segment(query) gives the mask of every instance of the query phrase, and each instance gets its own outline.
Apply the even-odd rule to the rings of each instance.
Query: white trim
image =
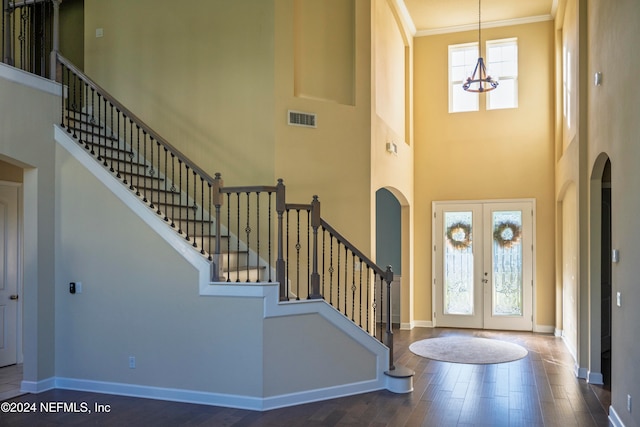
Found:
[[[406,25],[409,33],[412,37],[415,37],[417,30],[414,22],[407,8],[404,0],[394,0],[395,5],[399,15]]]
[[[580,367],[576,362],[574,365],[574,373],[577,378],[582,379],[587,379],[587,369],[583,367]]]
[[[200,289],[207,286],[210,282],[211,274],[211,264],[183,238],[166,224],[164,220],[145,204],[140,198],[130,191],[113,175],[105,168],[95,161],[95,159],[58,125],[54,125],[55,133],[55,140],[114,194],[161,237],[188,261],[199,273],[199,279]]]
[[[563,331],[564,330],[560,329],[555,328],[554,331],[554,336],[557,337],[562,337],[563,335]]]
[[[39,393],[47,391],[56,388],[56,381],[55,377],[51,377],[46,379],[38,381],[30,381],[22,380],[20,389],[22,392],[33,393]]]
[[[609,407],[609,417],[608,417],[610,425],[614,427],[625,427],[625,425],[620,418],[614,408],[612,404]]]
[[[400,326],[400,330],[411,330],[415,327],[414,322],[402,323],[401,321]]]
[[[586,379],[589,384],[599,385],[603,385],[604,381],[603,374],[601,373],[588,371]]]
[[[554,334],[555,330],[554,326],[548,325],[542,325],[534,324],[533,332],[539,333]]]
[[[216,406],[249,410],[263,411],[298,405],[334,398],[344,397],[361,393],[360,388],[370,389],[368,382],[329,387],[305,392],[267,397],[255,397],[190,390],[110,382],[86,380],[71,378],[57,377],[48,379],[42,382],[30,384],[28,389],[23,385],[22,391],[37,393],[43,392],[54,388],[62,389],[152,399]]]
[[[62,94],[61,85],[58,83],[53,81],[2,63],[0,63],[0,77],[10,81],[54,95],[59,96]]]
[[[482,28],[484,29],[529,24],[554,20],[554,16],[550,14],[548,15],[542,15],[520,18],[487,22],[482,22]],[[463,25],[415,31],[415,37],[422,37],[436,35],[469,31],[477,31],[478,27],[477,24],[468,24]]]
[[[415,320],[411,323],[413,323],[413,327],[420,327],[429,328],[433,328],[434,326],[432,321],[424,320]]]

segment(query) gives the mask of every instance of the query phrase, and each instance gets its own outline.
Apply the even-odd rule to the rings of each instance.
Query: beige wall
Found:
[[[637,365],[640,354],[640,341],[634,332],[640,324],[640,311],[636,308],[640,300],[640,290],[638,279],[640,275],[640,265],[637,260],[640,249],[640,241],[637,231],[640,225],[637,213],[640,209],[640,170],[638,166],[640,159],[640,87],[635,83],[640,69],[640,56],[634,53],[640,43],[640,27],[636,21],[640,13],[640,2],[633,0],[616,1],[615,6],[605,0],[589,0],[578,3],[588,10],[588,40],[585,44],[586,89],[588,98],[583,101],[588,109],[587,115],[589,142],[586,156],[586,167],[590,175],[602,152],[607,154],[611,161],[612,209],[612,246],[620,251],[620,262],[613,265],[613,296],[612,405],[624,425],[640,425],[640,413],[635,405],[629,413],[626,407],[627,395],[632,396],[634,406],[640,397],[640,370]],[[602,86],[594,86],[593,81],[594,72],[601,72],[603,77]],[[621,293],[621,307],[614,305],[617,291]],[[591,288],[598,286],[597,278],[591,278]]]
[[[274,62],[273,25],[274,1],[248,0],[239,2],[200,0],[190,2],[188,7],[178,7],[170,0],[113,1],[85,0],[85,72],[161,135],[211,175],[219,170],[228,185],[275,184],[274,155]],[[103,28],[103,37],[95,38],[96,28]]]
[[[482,34],[488,40],[517,37],[519,53],[519,107],[515,109],[485,111],[482,97],[479,112],[448,114],[447,66],[449,45],[477,41],[477,32],[466,32],[423,37],[415,39],[414,103],[415,163],[420,166],[415,168],[415,321],[431,321],[431,202],[441,200],[469,200],[515,198],[535,198],[537,207],[536,264],[535,327],[553,327],[555,323],[554,258],[554,126],[553,21],[532,24],[485,29]]]
[[[403,326],[409,325],[413,314],[414,215],[414,157],[413,136],[413,39],[396,8],[396,3],[388,0],[377,0],[372,3],[373,20],[372,79],[374,83],[372,87],[371,162],[371,194],[382,188],[386,188],[395,196],[401,206],[401,266],[392,266],[396,272],[402,271],[402,277],[400,293],[401,302],[400,313]],[[386,146],[389,142],[397,146],[397,154],[389,153]],[[371,216],[375,222],[375,200],[372,201]],[[375,225],[371,230],[373,243],[375,241]]]
[[[288,200],[300,203],[309,203],[315,193],[322,204],[322,217],[366,253],[372,248],[370,211],[373,197],[370,187],[371,163],[370,155],[371,135],[371,69],[371,7],[369,1],[351,0],[337,9],[329,2],[278,0],[275,4],[275,99],[271,117],[275,128],[275,174],[285,180]],[[341,55],[345,63],[333,63],[317,67],[298,67],[298,61],[306,59],[297,57],[295,37],[297,26],[305,23],[296,21],[296,10],[305,19],[311,19],[308,14],[298,10],[308,8],[315,11],[315,19],[325,22],[325,27],[333,28],[346,44],[355,46],[353,58]],[[317,128],[313,129],[286,125],[287,109],[317,114]],[[337,68],[341,88],[338,94],[322,88],[319,82],[327,77],[328,68]],[[328,41],[319,30],[316,34],[305,33],[306,42],[324,47]],[[313,93],[309,94],[295,90],[298,81],[316,82]],[[354,79],[349,89],[347,75],[353,61]],[[353,102],[340,95],[353,92]],[[341,23],[335,29],[332,21]]]

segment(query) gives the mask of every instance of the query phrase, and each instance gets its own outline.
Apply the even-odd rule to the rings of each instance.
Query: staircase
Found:
[[[401,373],[403,379],[408,377],[406,370],[394,370],[391,324],[383,324],[383,312],[390,319],[390,287],[394,277],[391,268],[381,269],[320,216],[320,200],[315,195],[309,204],[287,203],[284,183],[280,179],[276,185],[235,187],[226,187],[219,173],[212,177],[197,166],[62,56],[57,54],[57,79],[63,86],[61,127],[130,191],[211,264],[211,282],[258,283],[278,282],[280,301],[311,299],[323,299],[355,324],[389,348],[389,372]]]

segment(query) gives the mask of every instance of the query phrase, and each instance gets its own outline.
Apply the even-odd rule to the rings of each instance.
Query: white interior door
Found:
[[[533,254],[534,204],[532,200],[522,201],[452,202],[434,202],[433,207],[434,214],[433,223],[433,279],[434,325],[448,327],[509,330],[533,330]]]
[[[18,187],[10,185],[0,185],[0,367],[17,363],[17,335],[18,313],[18,202]]]

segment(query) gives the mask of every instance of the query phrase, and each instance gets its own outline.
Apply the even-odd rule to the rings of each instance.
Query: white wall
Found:
[[[54,201],[55,196],[53,123],[60,119],[59,85],[0,63],[0,86],[2,113],[0,117],[0,159],[23,168],[24,213],[23,224],[23,262],[24,266],[22,300],[23,307],[24,361],[24,380],[35,382],[54,374],[54,296],[52,279],[54,274]]]

